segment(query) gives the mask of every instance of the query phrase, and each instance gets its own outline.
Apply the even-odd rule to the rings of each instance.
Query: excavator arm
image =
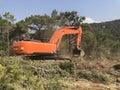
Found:
[[[70,26],[68,27],[69,26],[61,28],[54,33],[49,42],[49,43],[54,44],[56,44],[57,49],[58,48],[60,43],[63,36],[64,35],[70,35],[74,34],[77,35],[76,41],[78,43],[76,45],[78,46],[76,46],[78,50],[80,48],[81,40],[82,33],[82,29],[83,28],[79,27],[77,29],[73,27]]]

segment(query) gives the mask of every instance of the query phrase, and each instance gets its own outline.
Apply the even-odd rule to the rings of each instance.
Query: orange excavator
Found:
[[[82,30],[81,26],[80,26],[76,28],[73,26],[65,26],[55,31],[48,43],[45,43],[37,41],[31,41],[33,40],[29,41],[23,40],[14,42],[13,45],[13,49],[14,53],[18,54],[22,55],[20,54],[27,55],[33,55],[37,54],[38,56],[38,54],[42,56],[43,55],[51,55],[56,54],[56,53],[61,42],[61,40],[64,34],[65,35],[72,35],[70,34],[76,35],[76,47],[78,51],[81,52],[81,49],[80,50],[81,46],[81,42]],[[81,56],[81,53],[80,52],[80,56]],[[83,52],[82,55],[83,57]]]

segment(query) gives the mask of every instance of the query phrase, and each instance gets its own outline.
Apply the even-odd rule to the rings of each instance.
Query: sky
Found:
[[[15,17],[16,21],[24,20],[25,18],[30,16],[33,15],[45,15],[43,14],[51,15],[51,13],[55,8],[58,12],[73,11],[77,11],[79,16],[83,16],[87,17],[87,19],[92,21],[99,22],[112,21],[110,20],[120,19],[120,0],[0,0],[0,15],[2,15],[6,12],[10,12]]]

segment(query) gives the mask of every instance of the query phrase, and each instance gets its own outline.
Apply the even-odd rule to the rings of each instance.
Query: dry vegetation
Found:
[[[101,58],[95,59],[91,57],[85,57],[81,59],[77,59],[73,58],[72,61],[73,62],[57,60],[56,61],[52,60],[23,60],[23,58],[18,56],[15,57],[0,57],[0,90],[94,90],[119,90],[120,88],[120,63],[119,65],[120,60],[109,60],[105,58]]]

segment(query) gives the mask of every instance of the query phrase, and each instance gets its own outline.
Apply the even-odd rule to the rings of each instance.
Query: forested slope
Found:
[[[107,57],[112,56],[112,57],[116,56],[119,56],[120,50],[120,20],[116,20],[112,21],[99,23],[87,24],[83,25],[83,45],[82,45],[85,50],[87,53],[88,54],[96,55],[101,56],[109,56]]]

